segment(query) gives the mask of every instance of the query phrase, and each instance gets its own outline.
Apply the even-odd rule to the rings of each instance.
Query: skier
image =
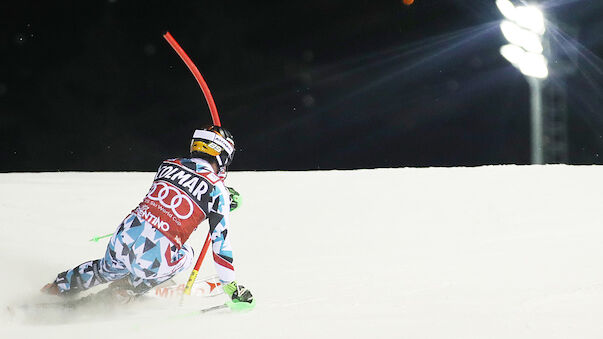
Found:
[[[56,279],[42,288],[42,292],[62,296],[72,295],[103,283],[112,282],[106,290],[116,301],[125,303],[155,287],[190,266],[194,258],[193,250],[186,242],[190,235],[205,218],[209,219],[214,263],[225,293],[235,302],[253,303],[253,296],[249,290],[235,282],[232,251],[228,235],[230,209],[237,207],[231,204],[229,193],[238,196],[237,192],[226,187],[224,183],[227,167],[232,162],[235,150],[233,136],[226,130],[218,125],[194,131],[190,148],[190,158],[177,158],[164,161],[159,168],[149,191],[143,200],[122,222],[110,240],[104,257],[83,263],[74,268],[58,274]]]

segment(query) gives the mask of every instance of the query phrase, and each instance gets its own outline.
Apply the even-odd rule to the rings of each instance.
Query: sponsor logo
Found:
[[[172,212],[174,216],[175,216],[182,220],[188,219],[194,213],[194,204],[187,195],[183,194],[177,189],[166,183],[160,182],[154,182],[152,187],[147,196],[148,200],[157,201],[164,207]]]
[[[196,284],[191,287],[190,296],[211,296],[219,294],[219,290],[214,293],[214,290],[218,287],[222,285],[220,282],[213,283],[206,280],[203,284]],[[183,295],[186,288],[185,284],[182,283],[175,286],[161,287],[155,287],[155,296],[167,299],[175,297],[179,297]],[[206,284],[208,285],[209,289],[208,289],[203,286]]]
[[[169,231],[170,227],[170,224],[162,220],[157,216],[148,210],[149,206],[143,205],[144,206],[139,206],[135,211],[137,215],[153,225],[154,226],[161,230],[165,231]]]
[[[189,193],[190,197],[194,199],[200,206],[204,194],[208,192],[209,186],[207,182],[201,177],[199,175],[193,174],[186,169],[184,169],[178,166],[168,166],[164,165],[158,172],[154,180],[163,180],[171,183],[185,192]]]
[[[221,283],[220,282],[216,283],[206,282],[209,286],[210,288],[210,293],[217,287],[221,285]]]

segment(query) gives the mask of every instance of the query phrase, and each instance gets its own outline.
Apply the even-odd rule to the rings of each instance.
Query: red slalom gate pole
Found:
[[[193,74],[203,92],[209,107],[214,125],[221,126],[221,124],[215,103],[212,96],[208,86],[203,78],[201,74],[195,65],[185,52],[169,32],[166,32],[163,36],[177,53],[181,58],[186,65]]]
[[[200,268],[202,264],[207,251],[211,242],[210,233],[208,232],[206,239],[200,254],[195,265],[195,266],[190,275],[184,290],[184,295],[190,295],[191,293],[192,287],[197,277]]]
[[[211,113],[212,119],[214,125],[221,126],[221,124],[215,103],[208,86],[196,66],[169,32],[166,32],[163,36],[168,42],[180,57],[192,73],[197,81],[203,92]],[[194,268],[191,273],[184,289],[183,296],[191,294],[192,287],[197,277],[198,273],[211,242],[211,233],[208,232],[207,236]]]

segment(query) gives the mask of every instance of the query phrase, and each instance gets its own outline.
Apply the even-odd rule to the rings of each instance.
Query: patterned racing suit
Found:
[[[222,179],[214,173],[211,166],[207,161],[200,159],[177,158],[164,161],[159,168],[149,192],[138,206],[124,219],[110,239],[104,258],[85,262],[58,275],[55,281],[61,294],[70,294],[88,289],[99,284],[128,277],[135,293],[140,294],[165,281],[190,266],[194,259],[193,250],[186,242],[190,235],[204,219],[208,219],[211,234],[213,257],[217,273],[224,284],[235,280],[232,252],[228,235],[230,204],[229,194]]]

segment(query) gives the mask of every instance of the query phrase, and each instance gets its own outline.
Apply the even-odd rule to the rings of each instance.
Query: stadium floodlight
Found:
[[[499,10],[507,20],[514,22],[523,27],[531,31],[541,35],[545,33],[545,25],[544,16],[541,10],[536,7],[531,5],[515,7],[515,6],[510,0],[496,0],[496,4]]]
[[[549,76],[548,61],[543,54],[544,49],[542,40],[546,30],[544,15],[541,10],[532,5],[522,6],[515,6],[511,0],[496,0],[496,6],[505,18],[500,25],[503,36],[510,42],[500,48],[501,55],[506,59],[524,75],[526,76],[531,89],[532,141],[532,164],[543,164],[543,152],[542,147],[543,143],[542,120],[542,81]]]
[[[522,73],[527,76],[534,78],[540,79],[544,79],[548,77],[548,70],[547,59],[541,54],[531,53],[527,52],[523,57],[519,64],[519,68]]]
[[[503,15],[506,18],[514,22],[516,14],[516,9],[514,5],[508,0],[496,0],[496,4],[499,10]]]
[[[514,21],[519,25],[531,31],[540,35],[544,34],[546,29],[545,28],[544,16],[541,10],[536,7],[532,6],[524,6],[516,8]]]
[[[545,58],[543,63],[541,56],[544,50],[542,40],[545,30],[544,14],[535,6],[516,6],[508,0],[496,0],[497,7],[506,19],[501,22],[500,28],[504,36],[509,42],[509,43],[522,49],[526,52],[521,56],[530,59],[523,62],[513,61],[508,59],[509,52],[516,56],[522,55],[517,49],[511,51],[507,48],[501,48],[501,54],[510,61],[526,76],[538,78],[542,79],[548,77],[548,66]],[[505,49],[506,55],[502,52]],[[541,55],[540,57],[533,55]]]
[[[524,50],[535,53],[542,53],[543,51],[541,36],[533,32],[520,27],[520,26],[510,21],[504,20],[500,25],[501,30],[506,39],[511,43],[518,46],[522,47]]]
[[[547,59],[541,54],[527,52],[520,47],[512,44],[508,44],[501,47],[500,52],[504,57],[524,74],[524,75],[539,79],[547,78],[548,74]]]
[[[525,50],[518,46],[511,44],[506,44],[501,47],[500,50],[501,55],[507,59],[510,63],[519,68],[519,65],[526,52],[525,51]]]

